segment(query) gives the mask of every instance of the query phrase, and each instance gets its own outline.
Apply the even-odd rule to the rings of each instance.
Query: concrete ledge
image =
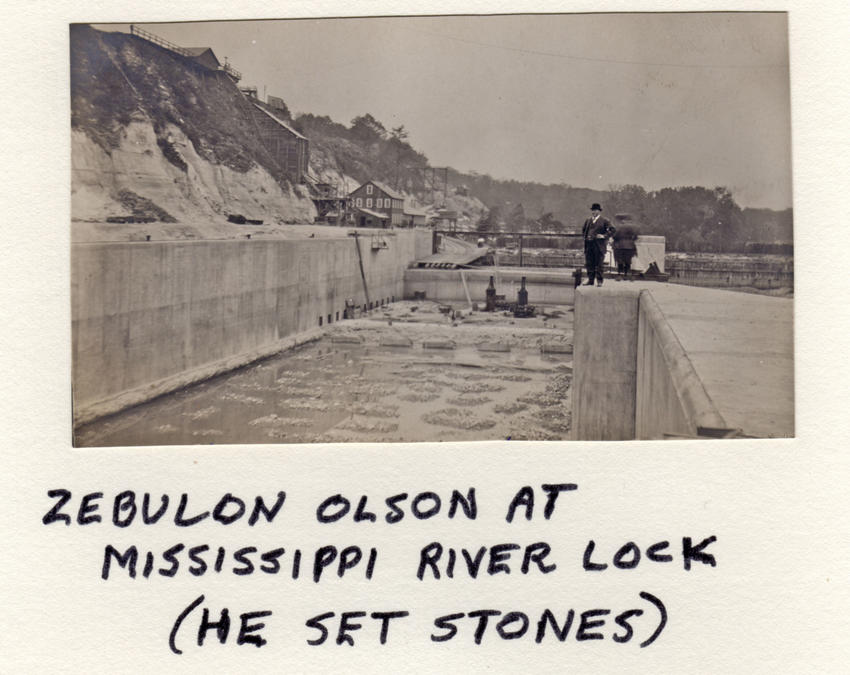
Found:
[[[666,320],[691,362],[706,392],[728,428],[741,429],[744,435],[759,438],[785,438],[794,436],[794,372],[793,299],[715,289],[682,286],[677,284],[657,284],[652,289],[652,296],[663,311]]]
[[[456,346],[455,342],[450,340],[430,340],[422,342],[423,349],[431,349],[454,350]]]
[[[511,347],[509,343],[501,342],[484,342],[476,344],[477,350],[483,352],[497,352],[506,353],[511,351]]]
[[[544,342],[540,347],[541,353],[548,354],[573,354],[574,350],[574,345],[572,344],[560,342]]]
[[[361,337],[357,335],[339,335],[330,337],[333,344],[361,344],[363,341]]]
[[[624,285],[581,288],[576,294],[574,335],[573,438],[577,440],[605,440],[747,436],[758,438],[793,437],[794,430],[793,302],[789,299],[649,282],[640,282]]]
[[[639,361],[643,367],[639,368],[636,398],[636,437],[644,439],[655,438],[676,433],[698,437],[702,428],[722,429],[729,426],[714,405],[692,363],[655,299],[649,291],[643,289],[640,293],[640,312],[650,324],[641,330],[639,336]],[[646,354],[647,346],[645,342],[652,339],[659,350],[664,364],[664,374],[653,373]],[[666,429],[658,420],[669,419],[674,412],[668,408],[679,404],[685,428],[675,428],[679,425],[668,424]],[[660,377],[668,377],[675,392],[675,397],[658,396],[659,382]]]
[[[402,336],[389,336],[379,339],[379,347],[396,348],[412,348],[413,342],[409,338]]]
[[[576,440],[631,440],[635,438],[635,418],[638,318],[639,290],[619,284],[602,287],[580,287],[575,293],[574,352],[573,360],[574,374],[572,396],[572,437]]]
[[[404,298],[412,299],[415,292],[424,292],[427,298],[438,299],[442,302],[467,302],[467,289],[471,301],[483,306],[486,301],[486,291],[490,277],[494,277],[497,295],[506,295],[506,301],[516,302],[522,277],[526,277],[529,304],[574,304],[574,282],[572,269],[557,270],[533,268],[515,268],[483,267],[462,270],[408,268],[404,274]]]

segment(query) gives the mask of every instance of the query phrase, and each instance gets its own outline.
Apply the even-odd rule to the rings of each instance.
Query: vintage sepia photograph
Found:
[[[794,275],[788,15],[782,11],[411,16],[70,25],[72,420],[75,447],[165,445],[794,438]]]

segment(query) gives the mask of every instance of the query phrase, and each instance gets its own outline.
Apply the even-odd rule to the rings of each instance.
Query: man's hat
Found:
[[[598,203],[593,203],[591,207],[591,210],[595,210],[602,211],[602,208],[600,204]]]

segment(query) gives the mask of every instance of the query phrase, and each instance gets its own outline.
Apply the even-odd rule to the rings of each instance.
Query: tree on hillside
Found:
[[[385,139],[387,135],[386,127],[370,114],[366,114],[353,118],[351,122],[351,132],[353,137],[361,141],[372,143]]]
[[[605,209],[611,218],[618,214],[630,214],[634,222],[639,227],[646,222],[646,210],[647,194],[644,188],[638,185],[622,185],[620,186],[610,186],[604,202]]]
[[[744,241],[772,243],[785,242],[791,242],[793,238],[793,215],[790,208],[783,211],[775,211],[768,209],[760,209],[746,208],[741,211],[742,227],[742,232],[746,235]]]
[[[317,116],[310,113],[301,113],[293,120],[293,127],[298,131],[306,136],[326,136],[345,137],[348,133],[348,129],[343,125],[335,122],[328,116]]]
[[[400,126],[392,128],[390,132],[390,138],[391,142],[398,144],[406,144],[406,141],[409,136],[409,132],[405,129],[404,125],[400,125]]]
[[[534,223],[536,231],[543,232],[560,232],[564,231],[564,224],[558,220],[555,219],[553,214],[551,211],[547,211],[540,216]]]
[[[651,193],[646,203],[646,221],[652,229],[652,233],[666,236],[668,249],[697,252],[710,251],[722,252],[741,249],[746,239],[741,211],[727,188],[719,187],[712,190],[702,187],[667,188]]]
[[[729,189],[725,187],[716,187],[714,191],[716,209],[713,217],[711,229],[706,231],[706,235],[710,237],[716,237],[719,243],[715,250],[729,251],[743,249],[746,239],[746,233],[742,226],[744,221],[741,209],[735,201]],[[716,229],[714,226],[715,218],[717,225]]]
[[[506,220],[510,229],[514,231],[524,231],[526,228],[526,222],[525,211],[522,203],[518,203],[512,207]]]
[[[391,129],[389,141],[393,156],[393,168],[392,187],[399,190],[400,172],[404,155],[406,150],[413,150],[406,142],[409,135],[403,124]]]
[[[530,229],[551,230],[555,217],[563,223],[563,231],[579,231],[590,203],[601,202],[609,219],[618,214],[629,214],[637,230],[642,234],[665,236],[668,250],[697,252],[710,251],[721,252],[744,251],[747,241],[791,241],[793,228],[793,213],[790,208],[782,211],[743,209],[736,203],[730,191],[726,187],[710,188],[695,186],[668,188],[648,192],[640,185],[611,186],[604,192],[562,184],[545,185],[495,179],[488,175],[472,172],[453,175],[453,183],[469,185],[469,194],[490,206],[490,215],[481,220],[479,227],[482,231],[497,231],[500,220],[506,222],[511,229],[521,229],[519,214],[512,212],[520,202],[527,212],[541,213],[540,218],[524,221]],[[495,210],[494,204],[504,205],[504,212]]]

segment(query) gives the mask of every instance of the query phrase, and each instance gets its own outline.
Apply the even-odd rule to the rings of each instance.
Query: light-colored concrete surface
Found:
[[[572,437],[577,440],[630,440],[635,438],[635,409],[637,329],[639,293],[625,286],[613,287],[582,287],[575,293],[574,327],[574,374],[572,404]]]
[[[362,276],[355,238],[292,240],[191,241],[78,244],[72,245],[72,320],[74,413],[77,420],[116,410],[147,392],[163,393],[171,386],[184,386],[188,374],[196,373],[201,378],[219,370],[219,365],[242,362],[242,356],[271,353],[287,344],[287,338],[314,330],[340,318],[348,297],[359,307],[367,303],[362,280],[365,274],[369,301],[375,306],[393,297],[401,299],[405,266],[430,248],[430,233],[423,231],[401,231],[383,238],[388,248],[372,249],[369,235],[359,239],[363,270]]]
[[[666,238],[662,236],[646,235],[640,235],[636,242],[636,254],[632,261],[631,268],[636,271],[646,271],[651,263],[655,262],[661,272],[665,271]]]
[[[404,278],[405,298],[412,298],[415,291],[424,291],[427,298],[444,302],[462,302],[466,300],[466,292],[462,281],[465,276],[471,300],[483,306],[486,300],[486,290],[491,276],[493,276],[497,295],[504,295],[507,301],[516,302],[522,277],[526,277],[526,286],[529,304],[572,304],[574,297],[574,284],[572,270],[560,270],[508,267],[483,267],[463,270],[429,269],[412,268],[405,271]]]
[[[609,282],[602,288],[582,288],[576,295],[575,341],[576,347],[573,422],[574,438],[582,440],[622,438],[622,422],[611,415],[602,404],[589,405],[589,400],[598,393],[583,391],[589,386],[599,388],[597,375],[622,388],[621,363],[597,358],[598,345],[609,345],[612,334],[626,340],[622,325],[631,325],[631,309],[625,317],[615,315],[626,297],[640,298],[640,318],[632,336],[637,348],[635,368],[637,372],[635,437],[658,438],[668,434],[696,435],[700,427],[723,427],[741,430],[746,435],[756,437],[794,437],[793,303],[791,299],[651,282]],[[587,368],[596,374],[592,380],[580,375]],[[643,301],[648,293],[652,300]],[[653,303],[652,312],[645,308]]]
[[[706,429],[728,429],[727,424],[712,401],[691,361],[650,290],[641,290],[639,297],[635,436],[639,439],[653,439],[674,436],[696,436],[706,433]]]
[[[667,284],[653,284],[652,293],[689,358],[715,406],[730,427],[742,429],[745,434],[760,437],[794,437],[794,377],[793,300],[789,299],[714,289],[689,287]]]

